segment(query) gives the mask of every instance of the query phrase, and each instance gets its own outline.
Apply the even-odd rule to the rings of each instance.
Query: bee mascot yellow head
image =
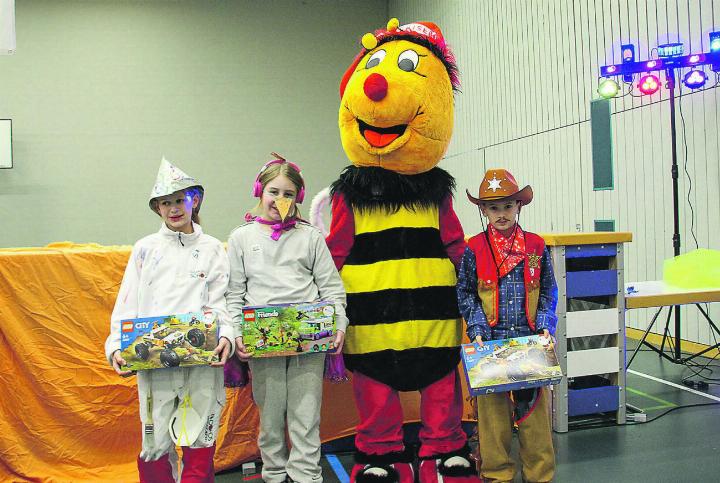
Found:
[[[413,23],[400,27],[395,18],[388,23],[387,29],[367,34],[362,38],[363,49],[343,76],[340,89],[342,99],[339,117],[341,139],[345,152],[356,167],[379,167],[402,174],[416,174],[425,172],[436,166],[448,147],[453,127],[453,89],[459,85],[454,58],[445,42],[440,30],[435,24],[427,22]]]
[[[362,49],[341,80],[339,122],[342,145],[351,163],[332,185],[332,223],[327,242],[346,288],[348,325],[343,352],[346,366],[353,372],[354,392],[360,420],[356,442],[357,451],[351,482],[412,482],[416,473],[421,483],[479,482],[470,462],[465,433],[461,430],[462,400],[457,370],[462,329],[455,295],[456,271],[465,248],[463,230],[451,205],[455,179],[437,166],[447,149],[453,129],[453,94],[459,84],[454,59],[439,28],[431,22],[417,22],[401,26],[395,18],[383,29],[362,37]],[[411,468],[415,457],[403,441],[403,416],[397,391],[421,391],[420,412],[422,425],[419,469]]]

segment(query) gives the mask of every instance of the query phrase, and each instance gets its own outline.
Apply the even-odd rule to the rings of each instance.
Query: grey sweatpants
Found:
[[[262,478],[267,483],[283,483],[287,475],[294,481],[305,483],[322,483],[321,469],[319,465],[320,455],[320,441],[319,428],[325,354],[308,354],[296,356],[250,359],[253,396],[260,409],[260,430],[258,443],[263,463]],[[285,420],[292,446],[289,452],[285,438]]]

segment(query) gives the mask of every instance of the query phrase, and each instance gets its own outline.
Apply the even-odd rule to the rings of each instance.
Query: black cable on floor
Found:
[[[711,406],[716,406],[720,405],[720,402],[716,402],[712,403],[704,403],[685,405],[678,406],[671,408],[656,416],[650,419],[643,421],[628,422],[625,424],[630,426],[635,425],[647,424],[651,422],[655,421],[668,414],[676,410],[689,408]]]
[[[702,403],[678,406],[671,408],[656,416],[645,421],[629,421],[622,425],[618,425],[614,416],[605,416],[607,419],[599,421],[596,419],[591,419],[572,422],[569,423],[569,430],[573,432],[592,429],[598,429],[612,427],[630,426],[646,424],[657,420],[675,410],[689,408],[711,406],[716,406],[720,405],[719,401],[714,403]]]

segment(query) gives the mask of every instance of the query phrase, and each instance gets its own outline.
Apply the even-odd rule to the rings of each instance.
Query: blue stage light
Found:
[[[683,83],[690,89],[696,89],[704,86],[707,80],[707,75],[703,70],[694,69],[685,74],[683,79]]]
[[[720,31],[715,31],[717,32],[711,32],[709,33],[710,43],[710,52],[720,52]]]
[[[720,31],[717,31],[709,33],[710,44],[709,49],[711,54],[720,55]],[[716,72],[720,72],[720,61],[719,63],[716,58],[711,65],[711,69]]]

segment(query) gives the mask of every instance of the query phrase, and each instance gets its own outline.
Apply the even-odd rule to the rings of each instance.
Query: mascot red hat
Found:
[[[451,204],[455,183],[451,175],[437,166],[447,149],[452,135],[454,92],[459,83],[454,58],[438,26],[427,21],[401,25],[393,18],[385,29],[364,35],[361,51],[343,77],[340,89],[339,129],[344,150],[351,162],[332,186],[332,220],[327,242],[347,290],[349,326],[343,351],[346,365],[353,373],[354,396],[360,419],[356,441],[356,463],[351,476],[352,482],[413,482],[417,473],[421,483],[478,482],[461,425],[462,395],[457,369],[462,328],[455,295],[456,271],[465,248],[463,231]],[[403,415],[398,392],[420,390],[420,448],[416,456],[403,441]]]
[[[458,89],[460,84],[455,63],[455,58],[445,41],[440,28],[432,22],[417,22],[400,26],[396,19],[391,19],[386,29],[377,30],[374,34],[369,33],[362,37],[363,50],[357,55],[342,77],[340,85],[340,96],[343,96],[347,82],[354,72],[358,64],[368,51],[387,41],[403,38],[425,44],[432,49],[437,57],[442,60],[446,67],[454,89]]]

